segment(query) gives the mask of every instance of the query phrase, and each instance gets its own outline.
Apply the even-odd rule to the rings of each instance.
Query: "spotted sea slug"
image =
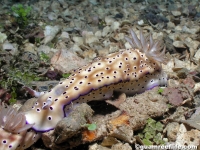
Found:
[[[0,149],[3,150],[14,150],[18,147],[20,146],[21,142],[23,142],[25,137],[27,133],[27,129],[31,128],[34,125],[30,124],[26,124],[26,119],[24,114],[22,113],[18,113],[16,109],[11,106],[7,106],[4,104],[2,105],[0,105]],[[25,139],[27,140],[24,147],[29,143],[33,144],[32,141],[33,140],[29,141],[29,139]]]
[[[121,50],[119,52],[110,54],[104,58],[97,58],[94,62],[74,71],[72,75],[60,83],[51,90],[40,96],[30,111],[25,114],[27,123],[34,124],[32,128],[37,131],[45,131],[53,129],[60,120],[64,117],[66,117],[66,114],[64,110],[68,109],[71,103],[78,103],[87,102],[93,100],[104,100],[108,99],[113,95],[113,91],[116,91],[125,93],[128,95],[132,95],[136,93],[140,93],[159,85],[165,85],[167,81],[167,75],[161,71],[161,63],[165,61],[165,49],[161,43],[162,42],[154,42],[151,36],[148,38],[145,37],[141,31],[140,36],[140,41],[135,33],[131,29],[132,38],[125,38],[131,44],[133,48]]]

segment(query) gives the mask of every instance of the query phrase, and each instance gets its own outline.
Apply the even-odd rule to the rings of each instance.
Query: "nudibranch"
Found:
[[[25,114],[27,123],[30,124],[34,124],[32,128],[37,131],[45,131],[53,129],[56,125],[62,118],[66,116],[64,109],[69,107],[71,103],[78,103],[87,102],[93,100],[104,100],[108,99],[113,96],[113,91],[117,91],[132,95],[136,93],[140,93],[159,85],[166,85],[167,80],[167,76],[162,71],[161,67],[161,63],[165,62],[165,49],[161,42],[157,41],[155,43],[150,35],[147,39],[140,31],[140,40],[136,35],[131,29],[132,38],[125,38],[133,47],[133,48],[121,50],[119,52],[110,54],[104,58],[98,58],[93,62],[81,68],[76,70],[72,75],[63,81],[62,81],[52,89],[39,97],[37,101],[32,108],[32,109]]]
[[[18,113],[16,109],[11,106],[7,106],[3,104],[1,105],[0,106],[0,149],[3,150],[14,150],[18,147],[20,146],[21,142],[23,142],[26,135],[28,129],[32,127],[32,124],[26,124],[26,119],[24,114],[22,113]],[[31,142],[32,144],[32,141]]]

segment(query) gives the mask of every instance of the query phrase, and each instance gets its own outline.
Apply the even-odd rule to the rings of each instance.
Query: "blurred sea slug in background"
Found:
[[[3,104],[1,105],[0,106],[0,126],[1,124],[0,133],[0,149],[6,149],[15,150],[20,144],[24,139],[24,137],[26,134],[27,130],[33,126],[32,124],[26,124],[26,119],[24,114],[22,113],[18,113],[16,109],[11,106],[8,106]]]

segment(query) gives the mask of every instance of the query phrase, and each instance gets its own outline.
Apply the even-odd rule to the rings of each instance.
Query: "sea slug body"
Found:
[[[155,86],[164,85],[166,84],[167,80],[166,74],[163,73],[161,69],[161,62],[165,62],[164,53],[165,55],[165,50],[160,42],[153,42],[151,35],[148,40],[144,37],[142,31],[140,34],[140,41],[137,37],[135,33],[131,30],[132,39],[130,38],[125,38],[134,48],[121,50],[116,53],[110,54],[105,58],[100,58],[96,59],[93,63],[76,70],[72,75],[65,80],[61,82],[51,90],[44,94],[40,96],[35,104],[30,111],[26,112],[26,120],[28,124],[34,124],[32,128],[33,128],[37,131],[45,131],[53,129],[56,125],[65,115],[64,108],[69,106],[70,102],[76,103],[80,103],[89,101],[94,100],[104,100],[108,99],[113,95],[113,91],[123,92],[129,95],[132,95],[136,93],[140,93],[152,88]]]

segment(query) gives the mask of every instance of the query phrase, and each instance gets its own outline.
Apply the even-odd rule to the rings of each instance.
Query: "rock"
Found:
[[[196,40],[194,40],[189,37],[187,37],[184,42],[187,46],[194,49],[195,51],[197,49],[200,44],[200,42]]]
[[[158,39],[156,40],[160,39],[158,40],[163,39],[163,35],[164,37],[163,32],[158,32],[160,33],[154,32],[152,35],[153,39]]]
[[[107,39],[102,42],[104,46],[105,47],[109,47],[111,43],[109,39]]]
[[[74,37],[72,38],[74,42],[78,45],[82,45],[83,43],[83,37]]]
[[[172,22],[168,22],[167,24],[168,28],[173,29],[175,28],[175,24]]]
[[[111,17],[106,16],[105,19],[106,26],[107,25],[111,25],[115,20]]]
[[[175,142],[176,145],[180,145],[183,146],[187,145],[190,146],[188,145],[193,146],[199,146],[200,131],[195,129],[191,129],[190,131],[187,131],[187,129],[184,124],[181,124],[179,130],[179,132],[177,134],[177,138]]]
[[[178,69],[174,71],[176,72],[178,77],[181,79],[184,79],[188,76],[186,75],[190,72],[185,68],[181,68],[183,69]]]
[[[128,49],[132,48],[132,47],[129,42],[126,42],[124,45],[126,49]]]
[[[174,67],[174,59],[168,59],[170,60],[166,63],[168,64],[162,64],[162,69],[169,74],[170,73],[174,73],[173,69]]]
[[[132,127],[125,123],[128,122],[129,122],[130,117],[126,114],[122,114],[116,118],[112,119],[109,121],[107,126],[110,133],[109,132],[109,136],[114,137],[118,139],[122,139],[120,140],[128,142],[130,143],[133,143],[134,139],[133,136],[133,132]]]
[[[176,48],[186,48],[185,44],[183,43],[185,42],[179,41],[174,41],[173,44]]]
[[[95,34],[96,37],[100,38],[102,35],[101,31],[96,31]]]
[[[178,131],[179,131],[179,125],[180,127],[179,123],[175,122],[171,122],[173,123],[168,123],[163,132],[167,134],[167,137],[169,141],[174,142],[176,140]]]
[[[88,123],[88,119],[90,119],[93,113],[93,110],[85,103],[84,103],[74,107],[72,111],[68,116],[59,121],[53,132],[51,129],[51,131],[43,133],[42,138],[45,145],[46,146],[52,149],[59,149],[64,146],[66,150],[66,148],[71,148],[80,144],[81,144],[83,136],[82,138],[81,134],[82,130],[86,127],[82,126]]]
[[[54,130],[51,130],[42,134],[42,138],[43,142],[46,147],[50,147],[52,144],[53,139],[54,141],[54,135],[53,137]]]
[[[110,53],[118,52],[120,50],[119,45],[118,45],[115,43],[110,43],[109,52]]]
[[[68,42],[70,39],[69,33],[64,31],[63,31],[60,36],[60,39],[65,42]]]
[[[198,62],[200,62],[200,49],[198,49],[194,56],[194,59]]]
[[[163,94],[163,95],[168,96],[169,103],[173,105],[178,106],[182,104],[183,100],[183,99],[180,93],[179,94],[179,90],[174,88],[165,88]]]
[[[82,56],[83,54],[83,57],[87,59],[92,60],[97,57],[97,56],[96,52],[92,49],[87,50],[83,51]]]
[[[174,58],[174,68],[172,69],[179,69],[186,68],[187,63],[184,61],[182,61],[176,58]]]
[[[59,17],[58,16],[56,13],[52,12],[49,12],[51,13],[48,13],[48,16],[49,20],[55,20]]]
[[[99,146],[96,142],[95,144],[89,146],[89,150],[112,150],[110,148],[104,147],[100,145]]]
[[[89,0],[90,3],[94,5],[97,5],[99,2],[96,1],[98,0]]]
[[[59,122],[55,128],[54,134],[56,135],[55,138],[56,139],[55,143],[57,144],[65,142],[68,139],[76,135],[84,128],[83,125],[87,123],[87,119],[91,118],[93,114],[93,111],[90,106],[85,103],[83,103],[83,104],[75,106],[72,111],[68,116],[69,117],[64,118]],[[63,134],[60,134],[61,133]]]
[[[46,44],[52,41],[60,30],[60,27],[58,26],[51,26],[49,25],[45,27],[45,29],[44,33],[45,37],[43,41],[41,41],[45,44]]]
[[[118,143],[114,145],[111,147],[111,150],[132,150],[131,146],[127,143],[123,144],[124,143]]]
[[[188,33],[192,34],[196,34],[200,31],[200,27],[198,26],[193,26],[189,28],[187,26],[183,26],[182,31]]]
[[[172,15],[176,17],[180,16],[181,14],[181,12],[179,11],[171,11]]]
[[[119,142],[120,141],[115,138],[110,136],[106,137],[105,137],[102,142],[101,145],[102,146],[110,147],[111,146]]]
[[[192,77],[193,76],[188,75],[186,78],[181,80],[181,84],[182,83],[190,88],[194,89],[196,83],[195,82]],[[186,70],[186,72],[187,72],[187,71]]]
[[[24,46],[24,50],[25,52],[29,52],[34,54],[37,55],[36,46],[34,44],[30,43],[25,43]]]
[[[99,42],[99,40],[95,35],[91,34],[87,34],[86,36],[85,34],[84,40],[86,44],[90,44],[95,42]]]
[[[100,20],[99,21],[99,17],[96,15],[89,15],[88,17],[87,15],[87,20],[88,24],[92,24],[94,26],[98,25]]]
[[[200,94],[198,94],[194,96],[194,103],[195,107],[196,107],[200,108]],[[197,93],[195,92],[200,91],[200,83],[196,83],[199,85],[195,85],[195,87],[198,86],[197,88],[199,89],[196,91],[194,88],[194,92]]]
[[[63,8],[67,8],[68,7],[68,3],[64,0],[58,0],[58,1],[62,6]]]
[[[182,26],[178,25],[176,27],[175,25],[175,30],[178,31],[182,31]]]
[[[48,47],[50,46],[44,45],[40,45],[37,49],[37,51],[39,54],[44,53],[45,54],[50,58],[59,50]]]
[[[68,17],[72,15],[71,11],[69,9],[65,9],[62,13],[63,16],[67,17],[68,15]]]
[[[2,43],[7,39],[7,35],[3,33],[0,32],[0,43]]]
[[[194,92],[200,91],[200,83],[196,83],[194,88]]]
[[[185,114],[190,111],[192,110],[186,107],[180,106],[178,107],[177,107],[175,112],[171,115],[170,115],[168,119],[171,119],[176,121],[177,122],[181,121],[182,120],[186,120],[186,118]]]
[[[18,49],[18,45],[15,43],[11,43],[7,41],[5,41],[2,46],[2,49],[6,51],[8,51],[13,55],[17,55],[19,53]]]
[[[123,34],[125,33],[118,33],[114,35],[113,38],[118,41],[123,40],[125,35]],[[117,44],[116,43],[116,45],[117,45]]]
[[[108,35],[111,31],[111,28],[108,26],[107,26],[103,28],[102,36],[104,37]]]
[[[52,11],[53,11],[57,14],[59,14],[59,12],[62,12],[62,9],[58,1],[54,1],[50,4],[52,5],[50,6]]]
[[[52,66],[60,72],[63,73],[69,73],[69,72],[82,66],[87,64],[87,62],[83,59],[79,57],[73,52],[65,49],[62,49],[56,53],[51,59],[51,62]]]
[[[160,116],[161,115],[165,112],[168,111],[168,107],[166,103],[167,101],[166,97],[162,96],[159,94],[158,93],[158,87],[155,88],[146,92],[142,94],[138,94],[137,96],[127,98],[125,102],[120,105],[119,107],[121,111],[125,111],[125,112],[132,117],[129,119],[129,123],[133,130],[141,129],[145,124],[147,119],[150,117]]]
[[[78,46],[80,45],[74,44],[69,50],[73,52],[78,52],[82,53],[83,52],[81,48]]]
[[[189,119],[185,120],[181,120],[181,124],[182,123],[189,125],[189,126],[197,129],[200,130],[199,119],[200,121],[200,107],[196,107],[195,109],[196,109],[195,113],[193,113],[191,117]]]
[[[101,49],[97,51],[99,56],[102,57],[106,57],[109,53],[109,49],[104,48],[106,49]]]
[[[169,101],[169,103],[175,106],[179,106],[183,104],[185,103],[183,102],[188,102],[192,100],[193,94],[192,89],[191,91],[190,86],[188,89],[188,86],[183,85],[185,84],[180,84],[179,86],[169,87],[165,88],[163,93],[162,94],[167,97],[168,101]]]
[[[119,29],[120,23],[116,21],[114,21],[111,26],[111,29],[114,31],[118,29]]]

